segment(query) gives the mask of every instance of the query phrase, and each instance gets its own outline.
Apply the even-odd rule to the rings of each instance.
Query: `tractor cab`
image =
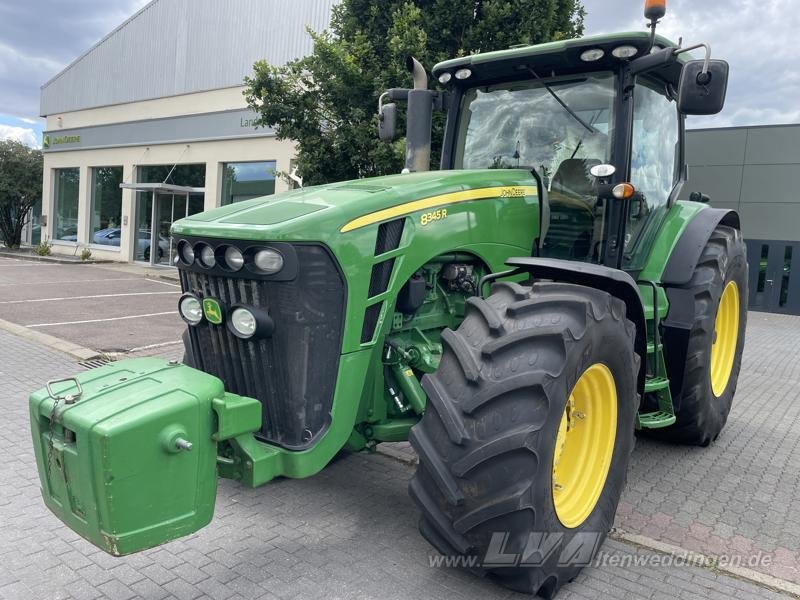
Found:
[[[441,169],[525,169],[534,174],[541,189],[542,225],[534,252],[540,256],[596,263],[635,273],[642,269],[656,234],[670,206],[676,200],[686,178],[683,143],[685,114],[713,114],[722,109],[727,81],[728,63],[711,60],[705,44],[684,48],[654,33],[659,13],[650,11],[651,31],[594,36],[456,58],[435,65],[432,73],[446,91],[389,90],[389,98],[408,99],[408,171],[421,166],[414,153],[429,146],[429,139],[416,139],[430,130],[429,105],[440,106],[448,115],[441,160]],[[705,60],[688,61],[688,51],[705,46]],[[415,60],[409,62],[415,82],[425,81]],[[381,104],[381,112],[394,112],[394,105]]]

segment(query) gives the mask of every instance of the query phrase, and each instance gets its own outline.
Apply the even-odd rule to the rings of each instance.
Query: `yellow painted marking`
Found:
[[[498,186],[494,187],[479,188],[434,196],[405,203],[364,215],[350,221],[341,228],[340,232],[344,233],[383,221],[440,206],[475,200],[479,200],[499,198],[519,198],[537,196],[539,190],[534,186]]]

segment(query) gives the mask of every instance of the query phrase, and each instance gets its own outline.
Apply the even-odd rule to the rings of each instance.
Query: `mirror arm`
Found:
[[[707,85],[708,81],[699,81],[702,75],[703,80],[707,77],[711,55],[711,49],[709,44],[705,43],[700,43],[684,48],[678,48],[673,51],[674,56],[700,48],[705,48],[705,55],[703,68],[701,72],[698,76],[698,83]]]

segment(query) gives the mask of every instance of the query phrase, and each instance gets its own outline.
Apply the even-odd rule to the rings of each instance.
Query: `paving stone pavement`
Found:
[[[48,512],[41,501],[28,425],[27,395],[46,380],[75,373],[77,365],[62,355],[0,331],[0,390],[4,411],[0,447],[0,599],[195,599],[402,599],[526,598],[459,571],[430,566],[431,549],[416,531],[417,512],[405,491],[413,467],[381,454],[343,454],[319,475],[305,480],[279,480],[255,490],[221,479],[213,524],[195,535],[125,558],[110,557],[73,533]],[[786,542],[797,499],[797,414],[790,411],[791,380],[775,380],[776,368],[791,376],[795,367],[787,356],[777,352],[774,359],[757,355],[747,360],[759,380],[742,383],[738,408],[725,438],[713,450],[674,450],[645,441],[634,463],[623,526],[636,514],[685,515],[691,526],[705,519],[709,537],[722,535],[725,523],[738,532],[754,509],[773,519],[781,530],[766,529],[759,520],[748,538],[762,545],[773,539],[776,549]],[[617,567],[611,562],[587,569],[559,595],[559,599],[626,598],[785,598],[789,597],[706,568],[687,566],[656,566],[649,562],[656,554],[610,539],[602,549],[605,554],[635,561],[630,567]],[[800,333],[800,321],[752,320],[755,340],[791,342],[790,326]],[[768,404],[782,419],[775,425],[757,414]],[[745,492],[735,503],[739,520],[726,519],[734,495]],[[733,457],[724,452],[740,435],[745,439]],[[679,457],[689,460],[680,467],[672,467]],[[786,511],[776,511],[779,501],[787,505]],[[769,478],[767,486],[756,474]]]

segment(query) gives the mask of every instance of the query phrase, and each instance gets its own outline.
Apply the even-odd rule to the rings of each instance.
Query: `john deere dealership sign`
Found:
[[[273,136],[275,132],[268,128],[258,128],[255,124],[259,115],[248,109],[227,111],[93,126],[44,132],[43,139],[43,151],[48,152],[176,143]]]
[[[43,148],[47,149],[53,146],[64,144],[79,144],[81,140],[81,135],[62,135],[60,136],[45,134],[43,138]]]

